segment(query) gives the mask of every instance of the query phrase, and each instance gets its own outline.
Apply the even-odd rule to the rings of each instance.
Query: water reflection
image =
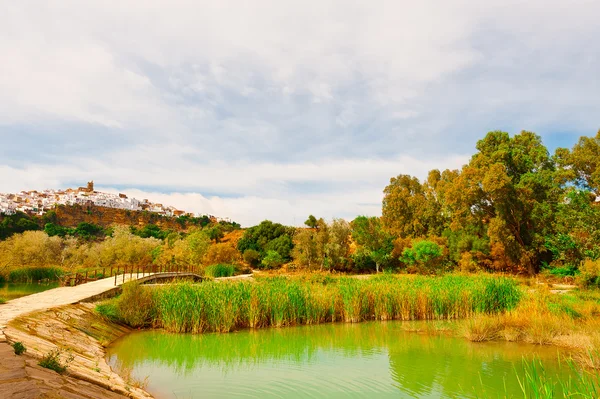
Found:
[[[507,343],[473,344],[462,339],[443,336],[428,336],[405,332],[400,322],[387,323],[333,324],[277,329],[252,330],[226,334],[182,335],[153,331],[135,333],[123,338],[110,348],[108,352],[110,365],[131,368],[138,378],[150,377],[149,390],[159,397],[226,397],[239,396],[262,397],[361,397],[377,395],[377,397],[474,397],[474,387],[480,397],[504,395],[505,384],[509,395],[520,395],[514,370],[520,368],[523,355],[531,356],[535,353],[544,360],[548,370],[558,372],[555,349]]]
[[[20,297],[29,295],[41,292],[58,287],[60,283],[56,282],[48,282],[44,283],[0,283],[0,297],[10,300]]]

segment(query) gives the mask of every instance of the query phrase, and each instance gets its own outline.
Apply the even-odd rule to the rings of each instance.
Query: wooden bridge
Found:
[[[153,277],[158,278],[167,279],[169,276],[173,278],[181,278],[188,277],[200,282],[202,278],[196,267],[162,266],[151,265],[145,267],[133,266],[102,268],[90,269],[67,274],[59,277],[60,286],[75,286],[110,277],[114,278],[114,286],[136,279],[143,279],[146,277],[154,275],[156,276],[160,275],[164,277]],[[140,281],[143,282],[152,281],[152,279]]]
[[[92,302],[115,294],[120,290],[122,284],[131,281],[137,281],[144,283],[167,281],[169,282],[180,279],[188,279],[201,282],[205,278],[194,272],[177,270],[152,273],[146,271],[137,273],[132,270],[127,269],[127,275],[123,269],[121,274],[116,274],[110,277],[98,279],[77,285],[60,287],[12,300],[0,305],[0,343],[4,338],[3,331],[9,321],[24,314],[69,304],[73,304],[81,302]],[[235,278],[246,278],[252,275],[235,276]]]

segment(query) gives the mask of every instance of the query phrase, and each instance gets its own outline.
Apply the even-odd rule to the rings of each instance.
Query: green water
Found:
[[[7,300],[11,300],[16,298],[33,294],[45,291],[59,286],[59,282],[50,282],[48,283],[0,283],[0,298],[3,298]]]
[[[275,329],[249,330],[226,334],[185,335],[153,331],[144,331],[131,334],[114,343],[108,350],[108,360],[113,368],[131,369],[133,378],[141,380],[148,376],[148,390],[158,398],[225,398],[240,397],[273,398],[470,398],[523,397],[518,385],[515,369],[522,370],[522,357],[536,355],[543,361],[547,371],[554,374],[559,372],[556,348],[510,343],[470,343],[464,339],[444,336],[431,336],[403,331],[401,322],[372,322],[359,324],[331,324]]]

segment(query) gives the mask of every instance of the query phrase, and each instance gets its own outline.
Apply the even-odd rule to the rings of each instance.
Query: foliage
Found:
[[[283,257],[276,251],[272,250],[269,250],[264,257],[261,262],[261,264],[264,268],[269,269],[274,269],[279,267],[283,265],[284,261]]]
[[[163,230],[158,226],[154,224],[146,224],[143,228],[139,229],[132,225],[130,228],[131,233],[142,238],[150,238],[150,237],[163,240],[172,232],[167,230]]]
[[[26,353],[26,348],[23,344],[22,342],[14,342],[12,346],[13,346],[14,352],[17,355],[22,355],[25,351]]]
[[[264,246],[265,252],[273,251],[278,253],[284,260],[290,259],[290,254],[293,247],[293,243],[291,238],[289,235],[285,234],[271,240]]]
[[[409,265],[416,265],[423,270],[430,272],[434,272],[439,266],[440,261],[443,255],[443,249],[436,242],[425,240],[421,240],[414,242],[411,248],[406,248],[403,252],[400,261],[401,261]]]
[[[246,229],[243,236],[237,243],[237,249],[242,253],[249,249],[257,250],[264,257],[267,251],[277,251],[283,258],[288,259],[293,245],[291,239],[294,233],[295,229],[291,227],[284,226],[278,223],[273,223],[267,219],[256,226]]]
[[[209,266],[205,270],[205,276],[216,278],[221,277],[229,277],[234,275],[236,271],[236,266],[229,264],[214,264]]]
[[[60,358],[63,357],[63,353],[60,349],[56,349],[51,351],[42,357],[38,364],[42,367],[53,370],[60,374],[66,372],[69,363],[74,359],[72,355],[70,355],[64,360]]]
[[[391,255],[393,248],[393,236],[384,230],[380,218],[374,217],[359,216],[351,222],[352,236],[355,242],[367,252],[375,263],[376,267],[376,272],[379,272],[381,266],[385,266],[392,260]]]
[[[224,263],[238,263],[240,258],[240,254],[233,246],[228,243],[219,243],[210,246],[207,250],[206,254],[204,257],[204,264],[209,265]]]
[[[309,216],[305,222],[304,223],[307,227],[312,228],[317,228],[317,224],[318,222],[316,217],[312,215],[309,215]]]
[[[243,258],[246,263],[248,263],[251,267],[255,267],[259,265],[261,260],[260,253],[257,251],[253,249],[247,249],[243,254]]]
[[[142,285],[137,282],[130,282],[123,285],[122,293],[118,298],[116,302],[116,309],[119,319],[133,327],[142,327],[150,324],[154,319],[156,315],[156,311],[154,305],[153,293],[151,289]]]
[[[222,238],[224,237],[224,233],[223,229],[220,224],[217,224],[207,229],[208,236],[209,236],[211,240],[216,241],[214,242],[219,243]]]
[[[17,212],[12,215],[6,215],[0,214],[0,240],[3,240],[15,234],[21,233],[32,230],[40,230],[38,220],[35,216],[31,216],[22,212]]]
[[[579,278],[582,284],[586,286],[591,286],[600,287],[600,259],[595,260],[587,259],[582,264],[580,267],[580,274]]]

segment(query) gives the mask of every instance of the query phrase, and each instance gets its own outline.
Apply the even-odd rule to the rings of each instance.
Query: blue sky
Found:
[[[531,130],[541,135],[549,148],[572,146],[580,135],[594,135],[600,126],[600,30],[598,1],[368,1],[360,2],[336,1],[87,1],[32,1],[4,2],[0,19],[0,139],[0,192],[78,186],[93,178],[98,189],[123,192],[197,212],[206,212],[252,225],[265,218],[300,225],[310,213],[327,218],[380,214],[381,192],[391,177],[405,172],[423,178],[430,168],[458,168],[468,160],[478,139],[491,130]]]

